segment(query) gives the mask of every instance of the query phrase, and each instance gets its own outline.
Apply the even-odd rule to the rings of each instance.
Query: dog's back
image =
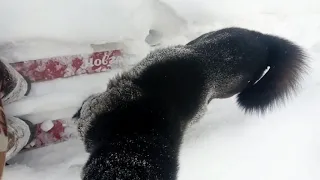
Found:
[[[142,62],[133,69],[134,72],[138,69],[137,77],[133,79],[146,93],[158,96],[165,100],[188,119],[197,115],[209,101],[215,98],[227,98],[232,96],[238,94],[238,104],[247,112],[256,111],[262,113],[273,107],[278,102],[286,100],[298,87],[300,79],[307,68],[305,54],[301,48],[292,42],[282,38],[240,28],[226,28],[213,32],[207,33],[183,46],[175,46],[162,49],[151,52]]]

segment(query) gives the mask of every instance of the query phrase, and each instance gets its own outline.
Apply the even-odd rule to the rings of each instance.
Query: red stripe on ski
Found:
[[[79,55],[63,56],[47,58],[42,59],[25,61],[21,62],[11,63],[14,68],[25,77],[29,79],[32,82],[44,81],[51,80],[59,78],[64,78],[84,74],[89,74],[101,72],[104,72],[112,68],[113,63],[121,58],[122,54],[121,50],[109,50],[111,51],[96,52],[86,55]]]

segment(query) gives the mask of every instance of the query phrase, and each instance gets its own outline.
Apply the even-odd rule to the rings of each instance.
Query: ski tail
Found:
[[[240,106],[247,112],[259,112],[264,113],[266,110],[271,109],[275,106],[281,103],[285,103],[286,100],[293,95],[294,95],[299,87],[299,83],[303,75],[303,74],[307,72],[308,66],[306,60],[307,58],[302,48],[290,41],[285,39],[274,36],[268,35],[263,35],[263,40],[266,44],[268,48],[268,57],[267,59],[266,70],[269,66],[269,70],[264,75],[261,79],[255,79],[255,81],[251,81],[249,85],[237,96],[237,101]]]

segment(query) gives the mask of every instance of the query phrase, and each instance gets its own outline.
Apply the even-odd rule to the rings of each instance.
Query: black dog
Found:
[[[174,46],[153,51],[132,69],[117,76],[109,82],[107,90],[102,93],[90,96],[74,116],[77,122],[80,135],[90,156],[83,169],[82,180],[177,180],[179,148],[184,131],[189,123],[198,119],[204,114],[207,105],[213,98],[227,98],[237,94],[239,105],[247,112],[255,112],[263,113],[295,91],[301,77],[307,68],[304,52],[300,47],[285,39],[240,28],[226,28],[203,35],[185,45]]]

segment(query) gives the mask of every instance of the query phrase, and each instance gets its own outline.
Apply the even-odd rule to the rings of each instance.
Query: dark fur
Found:
[[[77,120],[80,134],[84,142],[86,150],[91,154],[83,169],[82,178],[86,180],[177,180],[179,150],[184,131],[189,123],[200,118],[205,110],[208,103],[215,98],[226,98],[238,94],[238,104],[247,111],[255,111],[263,112],[278,102],[283,100],[295,89],[302,74],[307,67],[302,49],[291,42],[281,38],[239,28],[228,28],[205,34],[185,45],[170,47],[153,51],[143,60],[129,71],[118,76],[109,82],[107,90],[102,93],[90,96],[74,116]],[[264,71],[270,65],[270,70],[261,80],[254,84],[261,76]]]

